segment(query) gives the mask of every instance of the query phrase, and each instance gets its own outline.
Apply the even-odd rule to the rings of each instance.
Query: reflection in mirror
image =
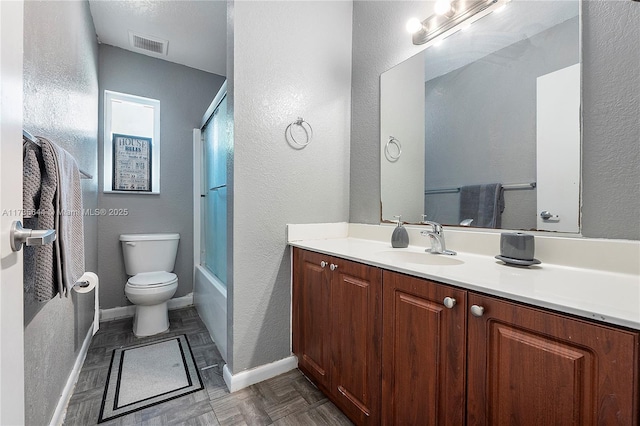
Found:
[[[512,0],[501,13],[492,13],[477,21],[465,31],[459,31],[381,75],[381,183],[382,221],[391,221],[394,215],[402,215],[407,221],[417,223],[426,215],[426,219],[450,225],[495,228],[579,232],[580,120],[580,39],[579,0],[540,1]],[[391,136],[402,146],[401,156],[392,162],[386,152]]]

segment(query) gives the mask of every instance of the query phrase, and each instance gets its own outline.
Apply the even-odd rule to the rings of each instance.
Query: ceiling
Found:
[[[163,0],[89,0],[90,8],[99,42],[220,75],[226,76],[226,1],[222,0],[195,1],[177,0],[169,1]],[[133,47],[128,40],[130,31],[147,38],[168,40],[167,55],[155,53]]]

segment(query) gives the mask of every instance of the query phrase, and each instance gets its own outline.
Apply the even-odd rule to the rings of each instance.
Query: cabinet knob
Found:
[[[444,306],[450,309],[454,307],[456,304],[456,299],[451,297],[445,297],[443,301]]]
[[[324,268],[329,264],[325,261],[321,261],[320,264],[321,267]]]
[[[331,264],[330,267],[330,269],[331,271],[335,271],[338,267],[339,266],[335,264]]]
[[[470,308],[471,314],[477,317],[482,317],[484,313],[484,307],[477,305],[472,305]]]

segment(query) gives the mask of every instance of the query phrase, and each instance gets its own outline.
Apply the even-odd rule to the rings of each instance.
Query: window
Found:
[[[159,168],[160,164],[160,101],[106,90],[104,98],[104,192],[130,193],[141,194],[160,194]]]

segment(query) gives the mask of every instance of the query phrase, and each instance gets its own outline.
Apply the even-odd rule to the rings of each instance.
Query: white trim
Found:
[[[100,320],[101,322],[114,320],[123,318],[132,317],[135,315],[135,305],[130,305],[126,306],[104,309],[100,309]],[[170,299],[168,302],[168,309],[171,310],[193,306],[193,292],[181,297]]]
[[[87,333],[75,362],[72,370],[70,373],[49,425],[52,426],[57,426],[62,425],[65,418],[69,402],[78,379],[92,339],[93,335],[94,324],[92,324]]]
[[[193,248],[194,262],[194,271],[201,261],[201,230],[202,190],[202,137],[200,129],[193,129],[193,205],[194,217],[193,240],[194,244]]]
[[[107,309],[100,309],[100,322],[110,321],[123,318],[129,317],[133,317],[135,313],[135,305],[130,305],[128,306],[111,308]]]
[[[243,371],[233,375],[228,368],[228,363],[223,366],[223,377],[228,389],[232,393],[255,384],[274,377],[294,369],[298,367],[298,361],[296,356],[292,355],[286,358],[248,370]]]
[[[191,306],[193,306],[193,293],[190,293],[181,297],[170,299],[168,302],[168,309],[171,310],[179,309]]]

